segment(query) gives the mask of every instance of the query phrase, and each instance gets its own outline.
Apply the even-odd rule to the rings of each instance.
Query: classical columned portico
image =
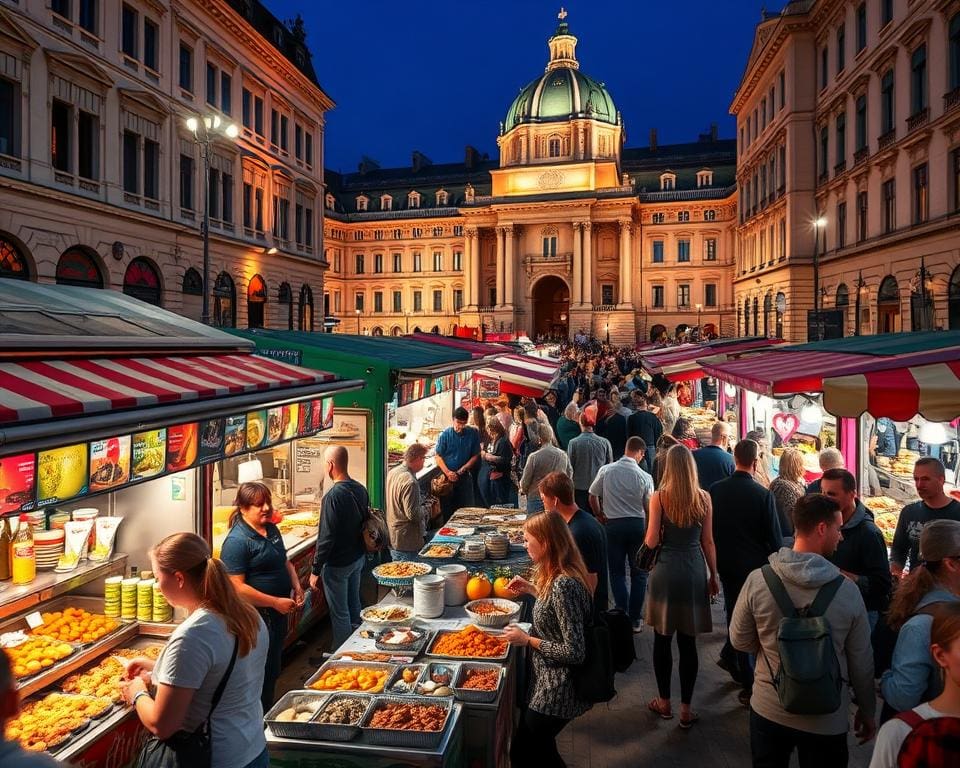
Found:
[[[508,309],[512,309],[514,304],[514,287],[516,276],[516,269],[514,261],[515,228],[512,224],[504,227],[504,235],[505,241],[503,274],[504,290],[504,304]]]
[[[622,220],[618,222],[620,227],[620,259],[619,263],[620,269],[619,273],[620,293],[619,302],[621,306],[632,306],[632,225],[630,221]]]

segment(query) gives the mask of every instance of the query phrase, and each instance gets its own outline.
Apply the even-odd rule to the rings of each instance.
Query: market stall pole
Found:
[[[26,584],[0,583],[0,633],[22,633],[8,638],[18,690],[29,697],[88,678],[93,666],[110,663],[109,656],[171,631],[173,615],[151,578],[139,578],[138,569],[148,566],[148,549],[165,536],[178,531],[194,531],[211,539],[214,475],[223,480],[225,463],[260,448],[306,438],[332,426],[334,393],[364,386],[361,380],[343,381],[328,373],[306,370],[252,355],[253,345],[118,293],[0,279],[7,331],[0,355],[0,488],[0,516],[34,528],[34,559],[41,572]],[[144,733],[132,711],[121,707],[76,734],[60,734],[37,743],[29,723],[20,725],[20,737],[37,749],[49,748],[61,760],[74,763],[109,758],[125,765],[133,756]],[[46,706],[28,699],[28,706],[40,712]]]

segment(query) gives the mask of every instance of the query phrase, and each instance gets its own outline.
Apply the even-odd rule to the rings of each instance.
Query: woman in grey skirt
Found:
[[[691,710],[691,701],[699,664],[695,636],[712,630],[710,597],[720,592],[716,570],[716,554],[712,532],[712,508],[709,494],[700,489],[695,464],[687,446],[675,445],[666,452],[664,471],[658,489],[651,497],[645,544],[649,547],[661,546],[659,558],[648,579],[646,602],[646,621],[655,631],[653,658],[659,696],[649,703],[649,709],[667,721],[673,717],[671,708],[672,644],[673,634],[677,635],[681,692],[680,728],[689,729],[698,718]]]

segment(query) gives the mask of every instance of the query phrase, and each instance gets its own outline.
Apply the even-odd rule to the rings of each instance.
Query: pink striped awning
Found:
[[[337,379],[335,374],[295,366],[252,354],[224,354],[172,357],[115,357],[32,360],[0,363],[0,426],[128,409],[211,399],[240,394],[271,391],[331,382]]]
[[[885,416],[898,421],[905,421],[918,414],[931,421],[952,421],[960,416],[960,359],[926,365],[905,366],[843,376],[832,377],[823,379],[824,406],[827,411],[836,415],[854,417],[867,413],[877,417]]]
[[[501,391],[540,397],[549,389],[557,374],[559,361],[518,354],[507,354],[497,358],[492,362],[475,371],[475,376],[494,378],[501,380]],[[503,387],[504,383],[514,386]]]
[[[706,376],[698,359],[709,356],[712,361],[721,361],[733,359],[744,353],[764,350],[782,345],[783,341],[779,339],[755,338],[724,340],[704,344],[686,345],[652,355],[644,355],[643,360],[644,369],[653,374],[660,373],[673,381],[680,381],[696,379]]]

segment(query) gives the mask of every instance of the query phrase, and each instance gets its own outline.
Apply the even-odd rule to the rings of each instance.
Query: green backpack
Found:
[[[777,642],[780,664],[775,674],[764,656],[782,707],[787,712],[800,715],[822,715],[835,713],[841,706],[843,680],[831,633],[831,627],[824,614],[845,578],[841,575],[822,586],[809,608],[798,610],[786,590],[781,580],[768,564],[760,569],[768,586],[783,615],[778,627]]]

